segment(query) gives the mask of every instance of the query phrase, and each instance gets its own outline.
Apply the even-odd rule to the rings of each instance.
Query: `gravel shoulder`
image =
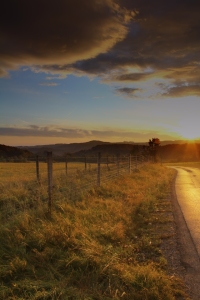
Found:
[[[185,284],[186,290],[190,297],[189,299],[196,300],[200,299],[200,261],[195,247],[186,223],[180,207],[176,196],[175,183],[176,173],[175,177],[171,187],[171,192],[169,195],[169,203],[170,209],[167,210],[165,214],[167,214],[169,221],[164,228],[163,236],[162,240],[161,249],[164,255],[167,260],[171,275],[177,276],[181,278]]]

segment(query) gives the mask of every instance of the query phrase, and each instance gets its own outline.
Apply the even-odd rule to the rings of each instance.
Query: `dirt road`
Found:
[[[185,280],[191,292],[192,300],[196,300],[200,299],[200,170],[196,168],[184,167],[171,167],[177,170],[177,174],[175,182],[173,202],[174,210],[174,214],[177,225],[179,235],[180,243],[181,256],[182,262],[186,270]]]

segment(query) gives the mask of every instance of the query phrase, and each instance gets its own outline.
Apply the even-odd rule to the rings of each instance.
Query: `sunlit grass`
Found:
[[[4,162],[0,162],[0,182],[3,183],[7,183],[25,181],[35,180],[37,179],[36,172],[36,162],[18,163]],[[85,166],[84,163],[70,162],[67,166],[67,170],[68,174],[72,174],[76,172],[78,171],[76,170],[84,170]],[[54,164],[53,162],[53,171],[56,177],[63,174],[66,174],[66,167],[65,163],[60,162],[60,163],[55,162]],[[47,163],[43,162],[39,162],[39,169],[40,177],[44,179],[48,178],[47,177]],[[90,166],[94,167],[93,166],[92,163]]]
[[[0,239],[0,276],[1,280],[0,291],[0,299],[41,299],[78,300],[83,299],[100,300],[113,299],[142,300],[147,299],[158,300],[162,299],[173,300],[179,296],[183,299],[187,299],[180,279],[169,275],[166,262],[160,250],[162,227],[170,221],[166,219],[164,210],[159,220],[157,210],[165,203],[169,210],[169,204],[167,198],[173,176],[174,170],[157,165],[147,165],[129,176],[122,176],[97,188],[92,188],[78,200],[69,198],[66,190],[61,190],[62,183],[57,181],[53,198],[53,206],[51,218],[47,213],[46,198],[47,192],[42,185],[38,185],[35,181],[24,184],[19,182],[10,186],[9,190],[3,187],[1,188]],[[15,206],[9,205],[13,201]],[[10,210],[15,207],[14,213]],[[30,206],[24,204],[30,203]]]

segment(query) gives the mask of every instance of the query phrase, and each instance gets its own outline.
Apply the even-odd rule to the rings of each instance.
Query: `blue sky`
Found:
[[[124,1],[103,0],[101,4],[97,1],[82,1],[66,2],[61,0],[57,2],[40,0],[41,10],[38,15],[37,6],[32,7],[23,1],[19,0],[14,5],[12,1],[3,1],[4,11],[0,39],[0,143],[13,146],[62,143],[85,142],[91,140],[98,140],[114,142],[126,141],[143,142],[157,136],[162,140],[170,140],[200,137],[200,120],[199,116],[200,106],[199,96],[200,92],[199,77],[200,51],[199,30],[199,5],[195,0],[192,6],[189,1],[153,1],[150,7],[148,1]],[[43,6],[48,5],[48,10],[42,10]]]

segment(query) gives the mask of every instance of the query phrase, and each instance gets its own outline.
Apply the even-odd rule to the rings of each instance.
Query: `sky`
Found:
[[[194,0],[56,0],[36,0],[32,1],[22,0],[1,0],[0,23],[0,144],[14,146],[85,142],[92,140],[98,140],[112,142],[132,141],[137,143],[146,141],[156,136],[162,140],[192,139],[200,137],[200,21],[200,0]]]

